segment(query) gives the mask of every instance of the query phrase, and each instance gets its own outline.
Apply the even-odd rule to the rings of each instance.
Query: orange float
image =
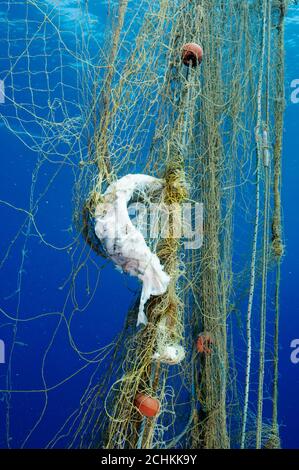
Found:
[[[141,415],[151,418],[157,416],[160,410],[160,403],[157,399],[150,396],[142,393],[138,393],[135,398],[134,403]]]
[[[201,333],[198,337],[197,339],[196,346],[198,352],[202,354],[210,355],[212,353],[212,349],[213,339],[210,333]]]
[[[195,43],[188,43],[183,46],[182,53],[182,60],[185,65],[195,67],[201,63],[203,58],[203,50],[201,46]]]

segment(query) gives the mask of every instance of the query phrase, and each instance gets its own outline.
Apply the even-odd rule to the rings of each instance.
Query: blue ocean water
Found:
[[[12,360],[0,365],[0,423],[5,423],[9,411],[10,425],[5,429],[0,425],[0,447],[44,447],[78,404],[96,364],[86,361],[86,354],[78,355],[76,349],[84,352],[93,351],[108,344],[123,327],[125,316],[138,290],[138,283],[133,279],[122,276],[110,265],[106,266],[99,278],[100,289],[95,289],[95,296],[90,307],[81,312],[80,307],[86,300],[86,289],[93,291],[97,281],[95,274],[84,269],[78,272],[77,283],[82,288],[77,292],[78,308],[72,312],[71,335],[64,318],[56,312],[63,304],[67,313],[71,304],[64,286],[65,277],[70,270],[71,257],[64,248],[74,236],[70,231],[73,207],[72,198],[74,178],[66,165],[55,178],[52,189],[39,201],[36,223],[46,243],[41,244],[35,227],[26,216],[31,200],[44,191],[55,172],[50,164],[45,163],[38,170],[38,184],[32,188],[32,176],[36,171],[37,156],[3,125],[0,128],[1,148],[1,163],[0,181],[1,259],[7,253],[5,269],[1,270],[0,297],[0,337],[5,343],[6,360],[13,353]],[[285,84],[287,103],[285,122],[283,164],[283,214],[286,251],[282,267],[280,344],[279,415],[283,448],[299,448],[298,422],[299,410],[299,365],[291,362],[291,341],[299,336],[299,292],[298,288],[299,264],[297,200],[299,171],[297,152],[297,128],[299,121],[299,105],[296,101],[294,80],[299,79],[298,61],[299,57],[299,6],[291,6],[286,23],[286,73]],[[2,392],[8,389],[7,374],[12,389],[19,392],[8,395]],[[17,316],[20,320],[16,329],[14,320]],[[104,260],[96,260],[100,265],[107,265]],[[31,319],[43,315],[37,322]],[[20,229],[22,236],[15,238]],[[76,14],[68,10],[65,14]]]
[[[290,448],[299,448],[299,441],[297,432],[299,407],[298,399],[299,393],[299,367],[290,360],[291,348],[291,342],[298,337],[299,323],[298,319],[299,303],[298,281],[299,269],[298,263],[299,255],[299,249],[297,241],[298,217],[298,209],[297,205],[299,172],[297,139],[299,120],[299,107],[296,99],[296,88],[294,80],[297,80],[299,55],[298,46],[299,10],[297,5],[290,8],[286,23],[286,73],[285,84],[287,103],[285,115],[283,163],[283,185],[282,189],[284,232],[286,248],[286,252],[282,267],[281,308],[280,341],[280,414],[281,430],[284,446]]]

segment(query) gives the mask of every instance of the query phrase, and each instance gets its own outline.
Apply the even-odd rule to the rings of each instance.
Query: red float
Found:
[[[160,403],[157,399],[145,394],[140,393],[135,396],[134,404],[137,408],[141,415],[145,416],[149,418],[155,417],[159,412],[160,410]]]
[[[203,58],[203,50],[201,46],[195,43],[188,43],[183,46],[182,53],[182,60],[185,65],[195,67],[201,63]]]
[[[212,348],[213,340],[212,336],[208,333],[202,333],[198,336],[196,346],[198,352],[202,354],[210,355],[212,352]]]

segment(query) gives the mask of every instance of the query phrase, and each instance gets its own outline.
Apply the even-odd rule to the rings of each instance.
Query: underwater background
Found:
[[[21,230],[28,231],[25,246],[18,239],[12,246],[8,254],[10,268],[0,271],[0,338],[5,344],[5,364],[0,364],[0,448],[23,446],[33,448],[44,447],[77,405],[97,364],[87,363],[74,350],[92,351],[109,344],[123,327],[126,314],[138,292],[139,286],[137,280],[122,275],[104,260],[97,259],[106,268],[100,276],[101,289],[96,290],[91,306],[80,312],[80,304],[85,302],[86,291],[78,292],[78,308],[72,320],[72,336],[77,344],[71,348],[68,328],[60,327],[52,345],[51,340],[61,320],[59,316],[51,315],[64,298],[64,280],[70,268],[70,257],[65,255],[65,248],[71,239],[70,230],[73,213],[72,196],[74,178],[66,165],[55,178],[55,191],[50,191],[40,200],[37,224],[44,228],[42,235],[48,245],[48,249],[41,245],[32,228],[25,225]],[[291,342],[299,336],[299,246],[298,241],[299,157],[298,153],[299,131],[299,105],[294,98],[294,80],[299,79],[299,6],[291,5],[288,10],[285,35],[286,57],[285,87],[287,103],[285,115],[283,159],[283,183],[282,187],[284,240],[286,246],[281,273],[281,299],[279,375],[279,421],[283,448],[299,448],[299,365],[291,362]],[[0,191],[0,225],[1,229],[0,250],[2,259],[20,227],[24,214],[19,210],[14,210],[2,201],[9,201],[16,208],[28,209],[32,195],[32,175],[36,170],[37,155],[2,124],[0,128],[1,150]],[[39,179],[33,190],[35,194],[41,193],[54,175],[44,164],[39,170]],[[27,312],[29,318],[44,314],[44,320],[19,322],[16,329],[11,319],[3,314],[4,309],[22,317],[22,312]],[[102,1],[101,12],[96,21],[99,42],[104,27],[108,6]],[[76,9],[71,2],[65,2],[65,22],[71,24],[76,20]],[[82,272],[82,285],[88,285],[86,279],[90,275],[92,285],[94,273]],[[7,375],[17,393],[7,394]],[[5,58],[0,50],[0,77]],[[49,348],[45,366],[42,352]],[[52,57],[54,67],[59,62],[59,55]],[[9,426],[5,426],[8,408],[10,415]],[[4,21],[0,2],[0,20]],[[8,361],[13,347],[13,359]],[[54,245],[62,249],[51,249]],[[46,80],[44,76],[36,80]],[[61,289],[57,290],[60,281]]]

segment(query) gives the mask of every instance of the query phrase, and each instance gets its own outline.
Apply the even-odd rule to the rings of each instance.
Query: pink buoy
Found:
[[[201,63],[203,58],[203,50],[201,46],[195,43],[188,43],[183,46],[182,53],[182,60],[185,65],[189,66],[191,63],[192,67],[195,67]]]

